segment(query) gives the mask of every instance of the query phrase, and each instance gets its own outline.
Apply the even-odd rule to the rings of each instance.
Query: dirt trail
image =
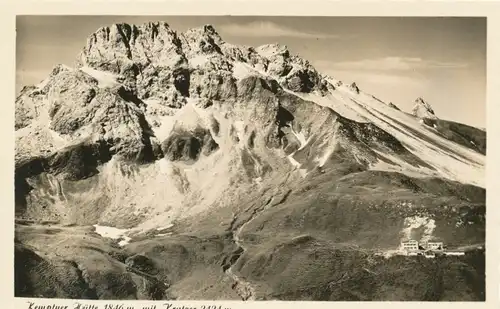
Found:
[[[239,236],[244,227],[249,223],[256,218],[258,213],[256,209],[251,217],[244,223],[234,232],[232,233],[232,237],[234,242],[238,248],[234,251],[239,253],[237,257],[228,269],[225,270],[225,272],[234,282],[232,287],[237,293],[244,301],[249,300],[255,300],[255,290],[248,281],[247,281],[242,277],[235,274],[232,269],[235,264],[239,258],[243,255],[246,249],[242,244]]]
[[[230,259],[229,266],[224,272],[234,281],[233,288],[243,300],[256,300],[256,294],[255,289],[249,281],[233,272],[233,267],[246,250],[240,238],[241,233],[246,226],[262,214],[267,209],[285,202],[291,192],[290,188],[282,187],[282,189],[278,191],[265,203],[258,207],[255,207],[249,217],[245,222],[235,229],[234,224],[237,220],[236,214],[233,214],[233,221],[230,227],[232,238],[237,247],[233,254],[233,258]],[[288,181],[289,177],[287,176],[281,185],[282,186]]]

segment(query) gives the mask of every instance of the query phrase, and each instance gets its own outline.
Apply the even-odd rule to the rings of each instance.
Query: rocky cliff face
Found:
[[[127,258],[114,259],[101,271],[127,276],[111,280],[131,287],[125,294],[143,298],[197,298],[209,294],[217,298],[254,298],[347,299],[347,294],[329,294],[328,276],[316,278],[324,294],[294,293],[303,288],[299,282],[283,287],[278,286],[279,275],[270,270],[259,272],[259,261],[270,264],[273,252],[287,259],[306,248],[322,255],[332,244],[342,257],[345,243],[373,250],[396,247],[408,218],[423,217],[439,224],[434,236],[459,244],[484,242],[484,156],[469,145],[459,144],[421,124],[412,117],[363,92],[355,83],[346,84],[318,72],[309,62],[290,52],[287,47],[274,44],[255,47],[236,46],[224,41],[212,26],[208,25],[181,33],[175,31],[165,23],[149,23],[141,25],[118,24],[99,29],[89,37],[73,68],[59,65],[38,85],[25,87],[16,99],[16,213],[19,219],[58,222],[69,234],[73,226],[106,225],[123,229],[131,243],[122,248],[110,244]],[[46,249],[45,232],[59,234],[52,231],[20,227],[18,251],[42,264],[59,265],[59,258],[69,258],[86,236],[79,229],[62,257],[53,256],[47,261],[38,254]],[[76,265],[66,265],[69,272],[87,283],[88,289],[53,294],[63,296],[90,293],[96,297],[124,297],[120,291],[95,281],[99,273],[87,260],[75,260]],[[209,276],[217,282],[199,295],[188,288],[199,276]],[[94,233],[91,244],[85,239],[85,246],[97,252],[111,252],[110,245],[99,243]],[[435,113],[420,99],[415,116],[428,118]],[[147,280],[149,288],[134,294],[138,280]],[[382,297],[385,286],[369,292],[372,298]],[[154,274],[145,273],[142,266],[128,261],[143,261]],[[300,258],[278,267],[293,269]],[[315,272],[313,267],[300,274],[305,279]],[[232,289],[224,283],[225,277],[233,282]],[[82,268],[87,275],[83,280],[78,277]],[[365,256],[358,252],[353,255],[363,260]],[[445,205],[456,210],[443,211]],[[439,186],[430,185],[439,178]],[[23,245],[34,246],[32,252]]]
[[[437,119],[437,117],[434,112],[430,104],[425,101],[421,98],[420,97],[415,100],[414,108],[413,106],[412,113],[413,115],[419,118],[422,118]]]

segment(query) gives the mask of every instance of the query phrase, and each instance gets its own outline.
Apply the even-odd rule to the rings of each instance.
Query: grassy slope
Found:
[[[444,300],[453,301],[484,300],[484,253],[478,252],[471,253],[464,257],[439,258],[431,259],[396,256],[388,259],[372,256],[362,251],[335,248],[323,242],[307,236],[304,236],[281,243],[273,248],[244,256],[239,262],[239,271],[258,288],[257,292],[263,299],[304,300],[367,301],[371,300],[416,301],[431,301]]]
[[[113,242],[100,237],[88,228],[71,227],[37,226],[16,225],[15,254],[15,295],[27,297],[102,299],[159,299],[165,297],[157,291],[165,291],[164,283],[150,277],[127,268],[126,263],[126,257]]]
[[[482,154],[486,155],[486,132],[477,128],[469,126],[464,124],[458,123],[451,121],[437,119],[424,119],[424,123],[431,127],[433,127],[442,135],[446,138],[452,141],[464,146],[475,150]]]
[[[362,172],[347,174],[349,169],[336,168],[323,173],[318,173],[304,181],[293,182],[259,192],[246,192],[247,198],[241,202],[234,227],[239,227],[256,213],[255,218],[245,225],[239,236],[246,250],[233,269],[256,287],[258,299],[370,300],[484,300],[484,253],[475,253],[470,256],[431,260],[399,257],[389,259],[375,258],[372,254],[380,249],[394,249],[399,245],[405,217],[420,216],[432,218],[437,223],[433,235],[442,240],[451,248],[471,244],[484,244],[485,234],[485,191],[480,188],[437,179],[414,179],[394,173],[376,172]],[[202,235],[208,232],[213,233],[218,222],[214,214],[192,223],[187,222],[182,232]],[[333,280],[342,282],[344,273],[349,278],[341,288],[330,287]],[[402,202],[411,202],[413,207],[403,206]],[[464,225],[458,222],[471,222]]]
[[[170,299],[238,299],[238,295],[231,288],[232,282],[223,272],[223,265],[235,262],[234,271],[252,283],[256,290],[258,299],[371,300],[484,300],[484,254],[433,260],[398,257],[387,259],[375,257],[372,250],[393,249],[399,244],[404,218],[417,215],[434,218],[436,222],[435,236],[444,241],[451,247],[484,242],[484,227],[485,193],[483,189],[436,179],[414,179],[394,173],[356,171],[353,167],[336,165],[323,172],[313,172],[306,181],[297,176],[277,181],[253,192],[240,192],[239,202],[207,213],[197,218],[176,224],[173,236],[137,239],[122,250],[83,227],[66,228],[59,232],[57,228],[16,226],[16,237],[18,242],[36,249],[38,256],[18,250],[16,257],[16,276],[23,277],[24,287],[17,288],[16,296],[43,295],[48,297],[134,298],[149,299],[156,297]],[[252,218],[242,229],[239,237],[246,250],[240,259],[231,235]],[[136,257],[145,257],[149,276],[133,270],[144,269],[140,262],[130,263],[131,259],[142,261]],[[164,295],[160,295],[158,281],[171,286]],[[78,276],[78,268],[84,269],[88,279],[82,281]],[[412,207],[402,206],[401,201],[413,203]],[[64,260],[74,261],[79,267],[74,264],[64,264]],[[19,265],[34,264],[23,270]],[[457,222],[471,222],[457,227]],[[48,292],[53,286],[56,292]]]
[[[388,259],[374,258],[370,249],[395,249],[399,244],[405,217],[422,216],[434,218],[436,222],[435,237],[444,241],[451,248],[466,244],[484,244],[485,231],[484,210],[485,195],[483,189],[435,179],[417,180],[400,175],[377,172],[363,172],[337,178],[327,173],[310,180],[287,197],[286,201],[271,208],[246,225],[240,236],[248,250],[237,263],[236,270],[254,284],[260,297],[279,299],[345,300],[484,300],[484,254],[478,253],[472,256],[431,260],[399,257]],[[457,227],[456,223],[464,220],[473,223]],[[413,207],[401,206],[402,201],[411,202]]]
[[[221,267],[223,259],[234,249],[224,236],[210,239],[201,239],[187,236],[157,237],[135,242],[124,248],[119,248],[114,240],[102,238],[92,232],[90,227],[71,227],[16,224],[15,265],[15,295],[22,297],[69,298],[98,299],[174,299],[180,296],[191,299],[215,299],[238,299],[238,295],[231,289],[231,284],[225,276]]]

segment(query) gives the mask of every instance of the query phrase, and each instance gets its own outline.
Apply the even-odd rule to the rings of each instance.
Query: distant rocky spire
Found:
[[[359,94],[360,90],[356,83],[354,81],[350,86],[351,90],[352,90]]]
[[[393,108],[397,110],[400,110],[400,108],[396,105],[391,102],[388,104],[388,105]]]
[[[419,118],[424,118],[437,119],[435,113],[430,104],[425,101],[422,97],[418,97],[415,101],[414,108],[413,106],[412,113],[413,115]]]

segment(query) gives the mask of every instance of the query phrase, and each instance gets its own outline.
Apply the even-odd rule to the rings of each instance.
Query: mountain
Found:
[[[437,119],[437,118],[434,111],[429,103],[425,101],[420,97],[415,100],[414,108],[413,106],[412,113],[415,117],[422,118]]]
[[[484,300],[484,250],[472,249],[464,256],[429,260],[420,257],[388,256],[406,238],[442,240],[451,248],[483,248],[485,233],[485,152],[469,143],[457,142],[462,126],[446,127],[452,137],[414,117],[364,92],[356,83],[347,84],[319,72],[308,62],[278,43],[256,47],[238,46],[225,42],[210,24],[179,34],[166,23],[148,23],[141,25],[118,24],[101,28],[89,36],[73,67],[58,64],[41,84],[24,87],[16,99],[15,207],[16,211],[16,296],[117,299],[445,300]]]
[[[451,121],[439,119],[435,114],[430,104],[425,101],[421,98],[416,98],[412,113],[415,117],[420,118],[423,123],[438,132],[435,132],[447,139],[464,146],[472,149],[486,156],[486,130]]]

